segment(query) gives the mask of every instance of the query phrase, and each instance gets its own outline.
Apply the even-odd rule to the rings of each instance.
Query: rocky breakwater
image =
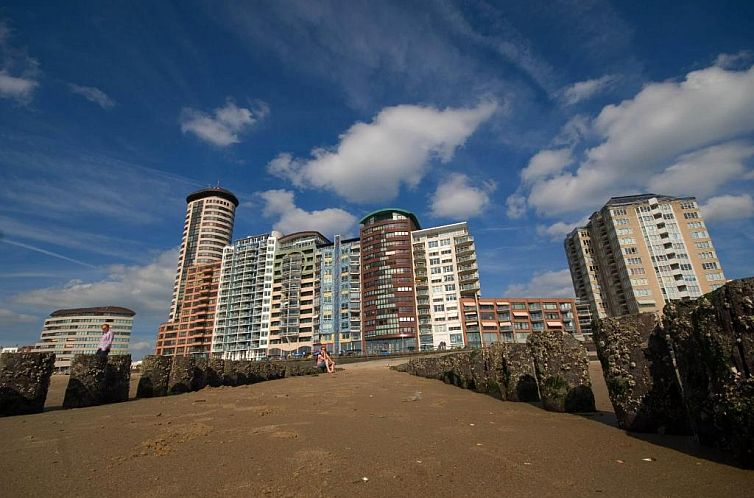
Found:
[[[571,335],[558,330],[547,330],[531,333],[527,341],[532,354],[540,394],[544,408],[551,411],[566,412],[570,413],[595,411],[595,403],[589,376],[589,365],[584,346]]]
[[[137,398],[147,398],[167,395],[173,357],[165,356],[150,355],[145,357],[142,362],[142,371],[137,390]]]
[[[593,328],[593,337],[611,401],[615,411],[619,427],[633,432],[653,432],[675,434],[690,434],[690,427],[664,331],[656,315],[651,313],[642,313],[598,320]]]
[[[754,277],[731,282],[691,303],[668,304],[663,311],[663,327],[673,349],[684,399],[694,433],[702,444],[718,447],[733,455],[744,466],[754,469],[754,378],[752,370],[754,366]]]
[[[42,412],[43,410],[55,361],[55,353],[0,353],[0,416],[17,415]]]

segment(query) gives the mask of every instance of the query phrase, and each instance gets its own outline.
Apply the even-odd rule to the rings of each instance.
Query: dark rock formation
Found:
[[[107,358],[96,355],[82,355],[74,355],[71,362],[70,375],[63,404],[63,408],[75,408],[99,405],[105,402],[105,389],[107,377]]]
[[[55,353],[1,353],[0,358],[0,416],[18,415],[43,412],[51,375],[54,367]]]
[[[191,356],[176,356],[173,359],[168,381],[168,385],[167,390],[168,394],[179,394],[193,391],[192,386],[196,368],[194,360]]]
[[[149,355],[144,358],[142,362],[142,371],[137,390],[137,398],[144,398],[162,396],[168,395],[168,384],[172,365],[173,357],[169,356],[163,356]]]
[[[507,343],[496,346],[501,349],[503,399],[518,402],[534,402],[540,399],[533,359],[528,344]]]
[[[702,444],[720,447],[735,456],[745,466],[754,468],[754,379],[751,374],[754,363],[754,277],[729,283],[691,303],[671,303],[665,307],[663,325],[670,339],[676,358],[683,391],[693,430]]]
[[[634,432],[656,432],[674,434],[691,434],[688,420],[664,333],[659,326],[657,318],[654,314],[645,313],[598,320],[593,329],[593,339],[596,346],[608,390],[620,427]]]
[[[213,387],[218,387],[223,385],[224,367],[225,360],[218,358],[211,358],[207,361],[205,379],[206,377],[206,385]]]
[[[203,389],[207,384],[207,379],[209,360],[203,357],[193,357],[194,365],[193,374],[191,380],[191,391],[197,391]]]
[[[244,385],[246,381],[246,378],[242,370],[241,362],[236,360],[225,360],[224,364],[223,381],[223,385],[230,386],[237,386]]]
[[[282,367],[284,370],[284,377],[290,377],[308,375],[319,375],[321,372],[312,361],[304,361],[294,360],[283,362]]]
[[[131,361],[131,355],[109,355],[107,360],[105,380],[102,403],[111,403],[128,401],[129,397]]]
[[[528,341],[532,354],[543,407],[548,410],[562,412],[586,412],[595,411],[595,404],[589,375],[586,351],[582,344],[571,335],[557,330],[548,330],[535,332],[529,335]]]

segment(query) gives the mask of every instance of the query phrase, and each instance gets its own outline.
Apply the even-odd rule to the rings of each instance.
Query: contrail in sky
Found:
[[[90,268],[96,269],[97,267],[93,265],[50,251],[30,245],[19,242],[9,240],[5,238],[2,238],[2,234],[0,234],[0,242],[4,242],[8,244],[24,248],[57,258],[74,263]]]

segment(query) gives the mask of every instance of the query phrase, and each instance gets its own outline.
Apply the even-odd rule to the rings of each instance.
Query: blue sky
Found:
[[[187,192],[218,183],[240,196],[234,238],[278,229],[286,233],[305,228],[356,236],[358,218],[376,208],[393,205],[415,211],[424,227],[467,220],[477,241],[483,295],[570,295],[572,291],[562,244],[563,236],[612,196],[644,192],[698,196],[728,278],[754,275],[754,4],[750,2],[628,2],[574,1],[536,2],[328,2],[306,1],[248,2],[23,2],[4,3],[0,16],[0,345],[34,343],[47,314],[58,308],[112,304],[131,307],[137,312],[132,343],[136,356],[151,350],[158,325],[167,315]]]

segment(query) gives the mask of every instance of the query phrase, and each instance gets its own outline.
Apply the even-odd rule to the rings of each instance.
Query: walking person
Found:
[[[113,340],[113,333],[110,329],[110,324],[104,323],[101,327],[103,334],[100,339],[97,350],[96,355],[105,358],[107,358],[111,348]]]

